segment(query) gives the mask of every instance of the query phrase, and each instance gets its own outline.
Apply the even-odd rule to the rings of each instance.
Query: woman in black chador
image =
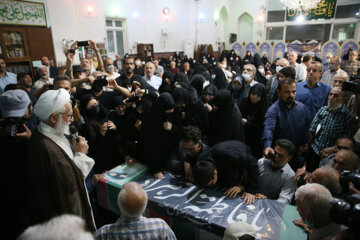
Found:
[[[261,136],[263,131],[264,125],[263,126],[265,114],[267,110],[268,106],[265,88],[263,84],[258,83],[251,87],[248,98],[243,101],[241,105],[241,111],[243,118],[243,123],[246,142],[250,147],[254,156],[258,159],[262,157],[262,151]]]
[[[234,102],[230,92],[225,89],[217,91],[212,101],[212,110],[209,114],[210,125],[207,137],[208,145],[211,146],[215,145],[217,143],[228,140],[239,140],[244,142],[244,133],[242,123],[242,116],[240,111],[237,106]]]

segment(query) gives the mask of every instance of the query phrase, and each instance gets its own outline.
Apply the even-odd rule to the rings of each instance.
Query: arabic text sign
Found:
[[[296,12],[292,10],[287,10],[286,13],[286,20],[289,21],[295,21],[297,17],[301,14],[304,16],[305,20],[318,19],[330,19],[334,17],[336,6],[336,0],[322,0],[317,6],[317,7],[307,11],[303,12]]]
[[[39,26],[46,26],[46,19],[44,7],[43,3],[24,2],[14,1],[6,1],[2,0],[0,3],[0,24],[28,25]]]

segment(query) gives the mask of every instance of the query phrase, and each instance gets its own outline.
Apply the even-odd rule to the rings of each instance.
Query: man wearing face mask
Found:
[[[358,56],[358,55],[357,51],[351,51],[349,55],[349,60],[344,61],[341,66],[341,67],[344,71],[348,73],[349,77],[354,76],[359,74],[360,65],[360,61],[357,60]]]
[[[109,78],[114,79],[118,78],[120,75],[119,73],[114,71],[115,67],[113,64],[113,62],[111,58],[106,58],[104,59],[105,71],[105,76],[106,74]]]
[[[334,57],[332,53],[328,53],[326,56],[325,61],[323,61],[323,72],[327,71],[329,69],[328,65],[330,62],[331,58],[332,58]]]
[[[258,83],[258,82],[254,80],[255,75],[256,73],[256,69],[254,65],[250,64],[245,64],[243,68],[242,76],[245,81],[244,80],[244,84],[243,97],[246,98],[248,97],[249,93],[251,87]]]
[[[340,73],[341,74],[347,73],[341,69],[340,68],[340,58],[338,57],[333,57],[335,58],[331,58],[329,63],[328,66],[328,70],[324,72],[321,78],[321,82],[331,87],[333,84],[333,80],[335,75]]]
[[[329,95],[328,106],[325,106],[320,109],[313,120],[309,129],[309,140],[305,148],[308,153],[306,164],[307,165],[303,167],[309,172],[311,172],[319,166],[319,157],[320,151],[326,148],[334,145],[337,139],[341,136],[346,135],[350,137],[354,136],[355,118],[346,107],[344,104],[344,94],[340,87],[334,87],[331,91]]]

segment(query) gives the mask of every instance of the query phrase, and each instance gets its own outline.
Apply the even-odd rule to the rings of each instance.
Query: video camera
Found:
[[[348,93],[352,94],[356,94],[360,93],[360,75],[355,75],[357,76],[352,76],[349,81],[344,82],[342,86],[342,91]]]
[[[356,235],[360,234],[359,233],[360,215],[360,194],[352,194],[344,200],[335,198],[330,202],[332,206],[330,210],[330,215],[333,221],[339,224],[342,224],[348,226],[352,232]]]
[[[340,181],[340,186],[342,187],[343,191],[343,193],[348,192],[349,182],[352,182],[355,186],[356,188],[360,190],[360,174],[355,172],[350,172],[349,170],[345,170],[341,172]]]

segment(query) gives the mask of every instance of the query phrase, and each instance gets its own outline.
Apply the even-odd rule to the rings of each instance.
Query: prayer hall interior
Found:
[[[4,239],[187,239],[225,240],[240,239],[313,239],[360,239],[360,56],[360,0],[352,0],[135,0],[0,0],[0,157],[5,175],[1,181],[2,197],[1,211],[6,220],[0,227]]]

